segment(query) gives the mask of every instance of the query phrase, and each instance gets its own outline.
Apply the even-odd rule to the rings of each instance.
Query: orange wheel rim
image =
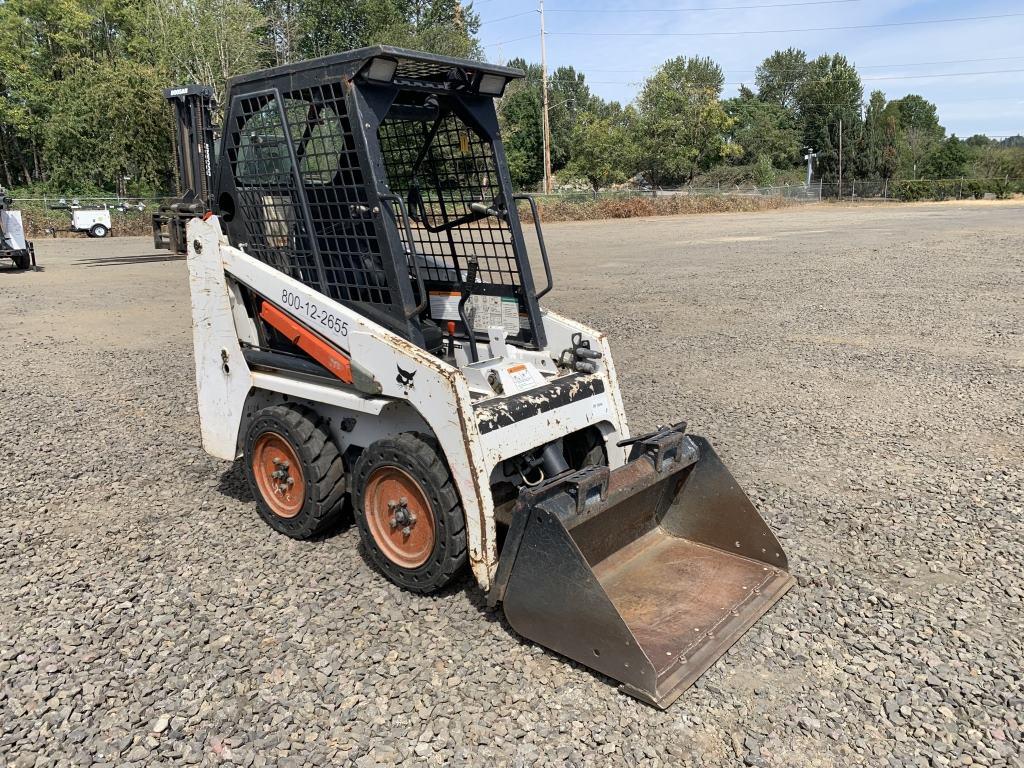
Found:
[[[385,466],[374,470],[367,480],[364,498],[364,511],[370,532],[379,548],[392,563],[405,568],[416,568],[427,562],[433,550],[436,538],[434,517],[425,494],[419,483],[405,471],[397,467]]]
[[[301,466],[297,455],[287,439],[275,432],[266,432],[259,436],[254,445],[252,459],[252,470],[261,494],[268,507],[276,516],[287,519],[294,518],[301,511],[305,497],[305,484]]]

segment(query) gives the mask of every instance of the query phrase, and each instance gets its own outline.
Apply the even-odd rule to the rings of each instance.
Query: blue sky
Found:
[[[546,0],[548,69],[570,64],[585,73],[592,90],[603,98],[631,102],[643,79],[665,60],[678,55],[708,55],[726,71],[726,95],[734,95],[740,83],[752,83],[755,66],[773,50],[795,46],[812,56],[840,51],[859,67],[866,94],[877,88],[892,98],[915,92],[936,103],[943,124],[962,138],[979,132],[995,136],[1024,134],[1024,0],[915,0],[619,0]],[[489,61],[501,62],[517,56],[540,61],[538,0],[474,0],[473,6],[483,22],[479,34]],[[812,28],[900,24],[905,22],[1001,15],[1021,15],[994,19],[839,30],[791,31]],[[770,33],[728,36],[707,33],[774,30]],[[672,9],[643,12],[638,9]]]

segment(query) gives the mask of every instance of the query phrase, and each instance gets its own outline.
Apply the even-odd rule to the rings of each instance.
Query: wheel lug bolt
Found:
[[[407,506],[408,501],[406,497],[401,497],[399,501],[399,504],[403,507]]]
[[[407,537],[411,534],[411,529],[409,526],[405,526],[402,530],[403,535]]]
[[[390,500],[387,504],[389,510],[393,510],[399,505],[394,500]]]

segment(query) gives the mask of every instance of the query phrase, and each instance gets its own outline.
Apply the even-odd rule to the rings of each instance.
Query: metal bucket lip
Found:
[[[786,571],[769,567],[772,573],[761,588],[756,600],[751,602],[748,610],[729,617],[720,625],[712,638],[715,642],[701,644],[693,653],[675,660],[667,667],[656,673],[656,683],[651,691],[626,683],[619,684],[621,690],[660,709],[666,709],[720,659],[724,656],[733,645],[795,585],[796,579]]]
[[[486,599],[491,606],[503,601],[506,617],[516,633],[619,681],[623,691],[654,706],[666,708],[727,651],[794,583],[780,544],[705,439],[688,435],[685,440],[699,457],[689,462],[657,461],[658,456],[644,455],[614,470],[603,469],[606,480],[601,496],[580,506],[579,487],[594,488],[599,471],[562,477],[519,498],[505,542],[495,582]],[[622,523],[623,538],[616,544],[616,526]]]

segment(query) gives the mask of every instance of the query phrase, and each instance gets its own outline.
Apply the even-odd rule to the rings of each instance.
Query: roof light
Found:
[[[396,72],[398,64],[396,60],[380,57],[373,58],[365,71],[365,77],[370,80],[385,82],[390,82],[393,78]]]
[[[479,80],[478,87],[478,91],[483,94],[498,97],[502,95],[507,81],[505,77],[501,75],[491,74],[482,74]]]

